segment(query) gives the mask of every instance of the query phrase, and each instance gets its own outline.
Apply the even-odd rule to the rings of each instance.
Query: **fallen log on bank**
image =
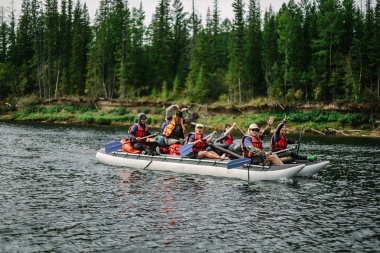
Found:
[[[343,132],[344,131],[334,129],[332,128],[328,128],[329,131],[334,132],[336,133],[334,134],[341,134],[347,136],[349,136]]]
[[[311,132],[312,131],[319,134],[323,135],[327,135],[326,134],[322,132],[311,128]]]

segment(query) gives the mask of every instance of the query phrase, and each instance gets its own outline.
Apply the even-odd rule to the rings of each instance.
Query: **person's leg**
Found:
[[[295,158],[294,158],[290,156],[285,156],[287,157],[279,157],[284,164],[293,162],[294,160],[295,162]]]
[[[172,138],[165,138],[165,143],[168,147],[169,146],[173,144],[180,144],[180,141],[176,139]]]
[[[206,156],[207,151],[199,151],[197,154],[197,158],[202,159],[200,158],[205,158]]]
[[[156,150],[156,147],[158,147],[158,143],[156,142],[146,142],[145,145],[150,147],[150,150]]]
[[[290,152],[290,156],[298,160],[307,160],[307,157],[305,156],[300,155],[294,152]]]
[[[216,153],[217,152],[211,151],[201,151],[198,153],[198,157],[201,158],[205,157],[207,158],[214,159],[218,159],[222,160],[226,159],[226,156],[224,155],[221,156]]]
[[[133,145],[133,147],[134,149],[144,151],[146,148],[144,144],[137,142],[136,141]]]
[[[143,143],[139,143],[137,142],[133,144],[133,147],[134,149],[143,151],[142,155],[143,154],[151,155],[152,153],[152,151],[146,147]]]
[[[283,163],[279,157],[277,155],[273,154],[268,156],[267,156],[265,160],[264,161],[264,165],[266,162],[270,162],[271,164],[278,165],[282,165]]]

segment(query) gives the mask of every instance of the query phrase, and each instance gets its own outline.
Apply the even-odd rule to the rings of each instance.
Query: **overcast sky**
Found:
[[[157,5],[158,5],[159,0],[128,0],[129,7],[139,7],[141,1],[146,15],[146,19],[147,23],[149,23]],[[195,8],[196,12],[201,15],[203,20],[205,19],[208,7],[212,12],[214,0],[194,0]],[[219,0],[218,3],[220,11],[221,19],[228,18],[232,19],[233,15],[232,6],[233,0]],[[288,0],[260,0],[262,14],[271,4],[275,12],[279,10],[281,6],[284,2],[288,3]],[[91,19],[93,19],[96,11],[99,7],[99,0],[80,0],[81,4],[86,3],[88,8]],[[184,10],[190,13],[192,5],[192,0],[181,0],[184,7]],[[14,8],[18,11],[21,9],[22,0],[13,0],[14,4]],[[0,6],[6,7],[10,7],[12,0],[0,0]],[[246,10],[247,8],[248,0],[245,0]],[[175,1],[171,0],[171,4]],[[76,0],[72,1],[76,3]]]

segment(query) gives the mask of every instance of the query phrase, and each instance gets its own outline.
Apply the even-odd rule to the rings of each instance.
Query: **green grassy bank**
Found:
[[[333,134],[379,136],[379,125],[374,117],[359,113],[344,113],[336,111],[316,110],[283,110],[276,112],[228,112],[222,113],[218,110],[202,109],[192,110],[194,115],[192,122],[199,122],[204,124],[210,129],[214,129],[221,133],[226,123],[232,124],[234,121],[244,132],[250,123],[255,123],[264,128],[267,120],[271,115],[275,117],[275,122],[272,127],[273,131],[285,115],[290,116],[287,125],[290,132],[299,132],[302,128],[307,132],[312,132],[322,134]],[[56,105],[31,105],[20,108],[10,108],[2,109],[0,116],[0,120],[29,121],[60,123],[83,124],[120,125],[129,125],[137,121],[137,113],[142,112],[148,115],[147,124],[152,127],[160,127],[162,123],[165,112],[165,106],[155,107],[151,105],[130,107],[118,106],[100,110],[96,104],[84,105],[58,104]],[[192,129],[189,125],[187,129]]]

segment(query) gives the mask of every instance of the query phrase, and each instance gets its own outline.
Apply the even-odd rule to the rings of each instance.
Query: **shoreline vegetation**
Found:
[[[241,105],[216,103],[211,105],[191,104],[184,104],[180,102],[162,102],[143,100],[136,101],[115,99],[64,98],[41,100],[31,97],[20,99],[14,104],[0,102],[0,121],[23,121],[44,122],[66,124],[84,124],[128,126],[137,121],[137,113],[142,112],[148,115],[147,124],[151,127],[160,128],[164,118],[166,108],[172,104],[178,104],[181,108],[188,106],[193,114],[193,118],[186,127],[188,131],[192,131],[195,122],[203,123],[209,130],[217,130],[220,134],[226,125],[235,122],[244,132],[253,121],[264,129],[267,119],[271,114],[276,118],[272,128],[272,133],[286,114],[289,118],[287,125],[288,133],[299,133],[302,129],[306,133],[327,135],[331,134],[335,135],[352,136],[380,137],[380,108],[364,104],[342,104],[336,103],[332,104],[316,103],[291,103],[281,104],[277,102],[263,99]]]

